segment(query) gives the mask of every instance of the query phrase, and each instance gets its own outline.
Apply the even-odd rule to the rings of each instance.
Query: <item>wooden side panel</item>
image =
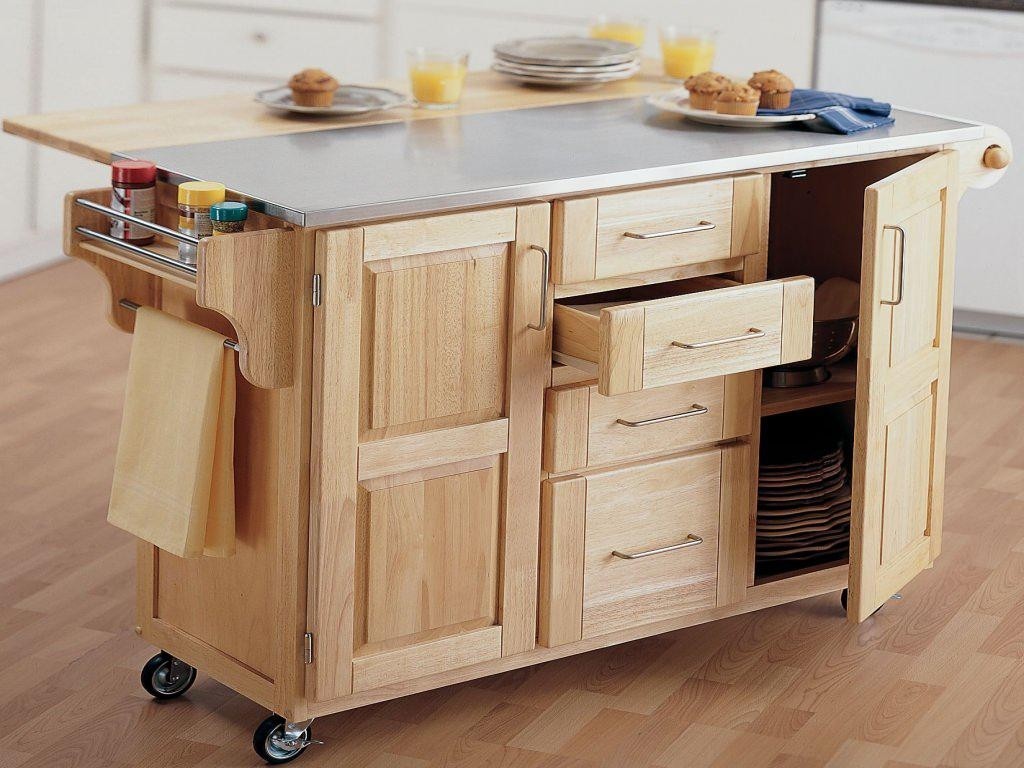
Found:
[[[546,648],[582,639],[582,627],[586,501],[586,481],[580,476],[563,480],[544,482],[542,489],[542,502],[538,642]]]
[[[861,622],[938,555],[940,547],[949,366],[956,209],[959,193],[957,152],[946,150],[929,157],[867,188],[865,199],[864,245],[853,479],[853,509],[851,525],[850,619]]]
[[[746,595],[747,577],[747,565],[750,533],[749,516],[754,501],[751,497],[751,489],[756,481],[756,467],[752,459],[750,443],[738,443],[723,450],[717,593],[717,606],[723,606],[742,601]]]
[[[318,233],[316,248],[322,279],[322,300],[315,314],[314,414],[310,535],[309,588],[309,629],[319,639],[314,662],[307,670],[307,699],[323,701],[351,694],[354,621],[354,588],[357,493],[358,409],[352,407],[352,392],[359,392],[359,345],[353,341],[360,338],[362,279],[362,230],[357,228]]]
[[[767,224],[767,215],[768,177],[761,174],[753,174],[733,178],[733,209],[730,253],[734,256],[756,256],[766,247],[765,237]]]
[[[267,388],[285,387],[292,383],[295,345],[294,309],[297,296],[290,283],[296,260],[296,252],[299,236],[295,230],[269,229],[203,239],[198,247],[198,277],[196,285],[196,300],[199,305],[217,311],[231,321],[241,347],[239,362],[243,375],[255,385]]]
[[[422,263],[416,258],[396,258],[372,265],[380,269],[368,269],[367,342],[371,356],[368,365],[368,428],[376,430],[417,423],[431,423],[440,427],[439,420],[453,415],[480,413],[492,418],[499,413],[504,401],[507,300],[507,248],[480,247],[459,253],[460,258],[438,263]]]
[[[497,535],[499,512],[499,481],[497,465],[487,468],[369,491],[366,527],[366,642],[375,643],[481,619],[492,625],[496,613]]]
[[[543,455],[543,467],[545,471],[557,473],[586,466],[588,462],[588,438],[590,414],[591,389],[588,385],[547,390],[545,397],[545,409]]]
[[[542,282],[543,267],[542,256],[531,245],[547,246],[550,233],[550,207],[545,202],[518,206],[515,239],[512,249],[511,288],[505,414],[509,420],[508,449],[504,463],[501,600],[502,656],[521,653],[535,647],[537,607],[537,575],[544,390],[551,376],[551,289]],[[542,301],[547,301],[548,326],[539,331],[528,326],[538,323]]]
[[[600,318],[600,336],[598,390],[602,395],[614,395],[644,389],[645,345],[645,311],[642,304],[621,308],[614,312],[603,311]]]

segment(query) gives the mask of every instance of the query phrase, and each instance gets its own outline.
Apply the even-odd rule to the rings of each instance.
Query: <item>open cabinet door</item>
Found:
[[[957,152],[944,150],[866,188],[864,242],[853,479],[849,611],[850,620],[861,622],[935,559],[939,552],[943,493],[957,191]]]

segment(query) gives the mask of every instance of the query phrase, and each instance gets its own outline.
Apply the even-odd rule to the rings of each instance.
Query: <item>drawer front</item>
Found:
[[[320,66],[347,83],[377,78],[378,44],[377,26],[369,21],[315,18],[268,13],[202,9],[158,4],[154,9],[153,30],[153,64],[158,67],[177,70],[215,72],[221,75],[239,75],[251,78],[267,78],[282,83],[295,72],[309,66]],[[315,61],[311,62],[310,51],[316,51]]]
[[[658,273],[661,279],[672,279],[740,269],[744,256],[758,251],[761,247],[764,179],[759,176],[744,176],[603,195],[556,202],[554,213],[553,252],[553,279],[556,284],[571,284],[613,279],[638,273]]]
[[[556,352],[595,363],[600,394],[614,395],[807,359],[811,351],[813,311],[813,278],[800,277],[690,292],[665,298],[577,310],[570,304],[556,304],[553,345]],[[723,281],[703,278],[687,282],[685,289],[723,285]]]
[[[548,390],[545,403],[544,469],[554,474],[678,451],[696,445],[750,434],[755,380],[753,373],[742,373],[726,377],[715,377],[611,397],[600,395],[595,384],[569,385]]]
[[[630,627],[675,617],[693,611],[713,607],[716,603],[720,502],[723,450],[714,450],[591,475],[586,480],[586,498],[582,637],[587,638]]]

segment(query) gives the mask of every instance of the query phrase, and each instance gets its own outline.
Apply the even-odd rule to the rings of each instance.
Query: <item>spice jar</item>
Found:
[[[156,212],[156,166],[148,161],[128,160],[121,160],[111,163],[111,200],[110,207],[115,210],[149,222],[155,222]],[[138,225],[117,219],[111,218],[110,235],[120,240],[137,245],[150,244],[156,238],[152,232]]]
[[[214,204],[224,201],[226,189],[223,184],[214,182],[195,181],[182,183],[178,188],[179,232],[198,238],[206,237],[212,235],[212,227],[210,217],[210,207]],[[197,246],[179,241],[179,258],[186,263],[195,264],[197,259]]]
[[[245,203],[229,201],[214,204],[210,209],[210,216],[214,237],[219,235],[242,232],[248,215],[248,207]]]

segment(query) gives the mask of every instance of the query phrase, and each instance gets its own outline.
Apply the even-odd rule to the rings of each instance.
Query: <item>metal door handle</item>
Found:
[[[766,335],[765,331],[755,328],[750,328],[747,333],[735,336],[719,339],[701,342],[697,342],[689,343],[677,341],[672,341],[670,345],[686,349],[700,349],[741,341],[764,337]]]
[[[530,245],[528,249],[539,251],[543,257],[542,285],[539,321],[537,324],[529,324],[528,328],[539,331],[546,330],[548,323],[548,286],[550,279],[550,273],[551,261],[549,252],[541,246],[537,245]]]
[[[703,539],[699,536],[692,534],[688,534],[685,540],[677,544],[634,553],[626,553],[616,550],[611,553],[614,557],[627,560],[634,560],[654,555],[683,549],[695,546],[703,543]]]
[[[710,230],[714,229],[717,226],[713,223],[705,220],[701,220],[698,225],[684,228],[652,233],[640,233],[629,231],[623,233],[624,237],[643,240],[672,236]]]
[[[899,276],[895,300],[881,300],[881,304],[891,306],[897,306],[902,302],[904,293],[905,244],[906,238],[905,230],[900,225],[884,225],[882,230],[892,230],[899,233]]]
[[[679,413],[636,421],[629,421],[621,418],[616,420],[616,423],[628,427],[639,427],[676,420],[692,416],[702,415],[708,413],[708,408],[699,404],[694,403],[689,410]]]

